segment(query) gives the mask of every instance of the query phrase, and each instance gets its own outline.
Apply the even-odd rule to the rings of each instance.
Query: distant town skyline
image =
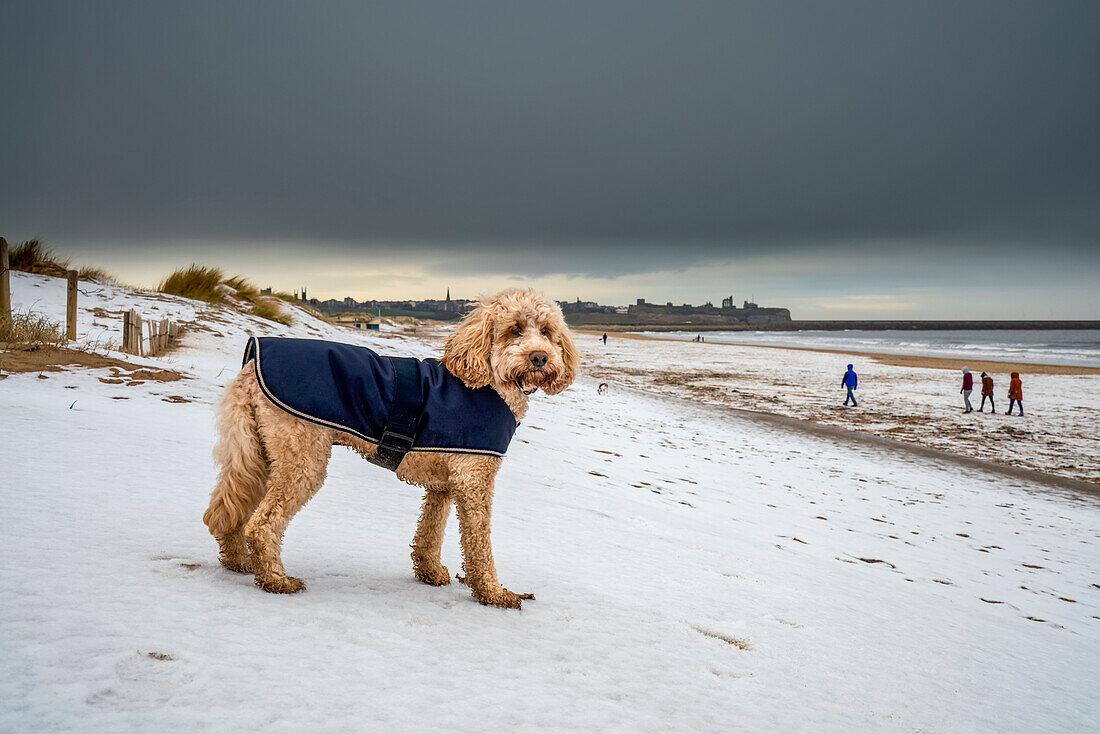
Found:
[[[0,234],[12,242],[41,237],[62,254],[112,270],[127,281],[150,286],[176,267],[205,263],[287,291],[304,285],[319,296],[395,299],[451,291],[469,297],[516,285],[535,286],[555,299],[627,304],[637,298],[694,303],[730,295],[789,308],[800,318],[1100,318],[1100,43],[1100,4],[1053,0],[1043,3],[965,2],[879,3],[863,1],[640,5],[628,2],[521,4],[475,0],[469,3],[143,3],[10,0],[0,7],[6,42],[0,45]]]
[[[624,306],[643,298],[652,303],[718,303],[728,296],[766,306],[787,307],[797,319],[1100,319],[1096,298],[1097,256],[1084,256],[1077,267],[1056,258],[1035,262],[1023,278],[984,254],[969,259],[964,251],[955,255],[952,267],[943,268],[918,248],[899,268],[898,258],[850,257],[839,251],[801,252],[713,262],[677,269],[600,278],[576,274],[533,277],[495,272],[440,274],[448,254],[433,263],[287,246],[218,247],[193,243],[167,248],[67,247],[49,243],[61,255],[72,256],[77,263],[103,266],[131,284],[152,287],[173,269],[197,262],[247,277],[258,286],[291,292],[306,287],[311,297],[365,300],[423,300],[444,298],[449,287],[452,298],[474,299],[507,287],[533,287],[560,301],[582,300]],[[856,290],[860,279],[876,284],[878,290]]]

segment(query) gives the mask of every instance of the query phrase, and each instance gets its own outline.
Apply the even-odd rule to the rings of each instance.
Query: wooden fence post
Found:
[[[127,312],[126,317],[124,340],[126,344],[124,351],[137,356],[143,356],[142,343],[142,339],[143,335],[141,318],[133,308]]]
[[[135,310],[131,309],[129,312],[130,320],[130,353],[139,356],[141,355],[141,328],[140,319]]]
[[[168,319],[148,322],[148,336],[145,335],[145,325],[140,315],[133,308],[123,314],[123,330],[121,350],[125,353],[133,354],[137,356],[159,356],[167,351],[172,340],[179,335],[179,327],[177,323]]]
[[[67,270],[68,291],[67,296],[67,322],[66,339],[75,341],[77,333],[77,296],[78,274],[77,270]]]
[[[0,236],[0,319],[10,319],[11,315],[10,283],[9,272],[9,247],[6,239]]]

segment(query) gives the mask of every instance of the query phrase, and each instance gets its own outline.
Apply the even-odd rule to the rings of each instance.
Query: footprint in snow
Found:
[[[160,651],[148,651],[138,650],[122,659],[115,665],[113,680],[109,680],[106,686],[89,696],[85,701],[92,706],[107,706],[116,709],[122,706],[128,708],[153,709],[181,691],[194,685],[194,676],[188,672],[188,666],[174,655]]]

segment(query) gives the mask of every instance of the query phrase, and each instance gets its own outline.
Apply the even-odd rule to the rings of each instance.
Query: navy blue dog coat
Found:
[[[278,407],[306,421],[344,431],[381,447],[373,462],[395,471],[407,451],[436,451],[503,456],[517,427],[515,417],[503,399],[490,386],[471,390],[434,359],[421,360],[381,356],[367,348],[319,340],[264,337],[251,337],[245,349],[244,364],[252,359],[260,389]]]

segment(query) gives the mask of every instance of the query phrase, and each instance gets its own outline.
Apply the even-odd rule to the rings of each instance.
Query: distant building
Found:
[[[604,306],[592,301],[583,301],[578,297],[574,302],[560,301],[557,302],[563,313],[615,313],[615,307],[609,306]]]
[[[763,308],[755,303],[746,300],[741,308],[735,307],[733,297],[729,296],[723,299],[721,308],[716,308],[709,301],[700,306],[693,306],[689,304],[675,305],[671,302],[667,302],[663,306],[647,302],[644,298],[637,299],[635,304],[627,308],[628,313],[640,318],[649,317],[662,322],[673,316],[678,317],[697,315],[720,317],[737,322],[753,324],[760,323],[786,322],[791,320],[789,309],[782,308]]]
[[[367,316],[356,314],[343,314],[335,317],[335,321],[338,325],[361,330],[365,329],[370,330],[375,330],[379,329],[379,324]]]

